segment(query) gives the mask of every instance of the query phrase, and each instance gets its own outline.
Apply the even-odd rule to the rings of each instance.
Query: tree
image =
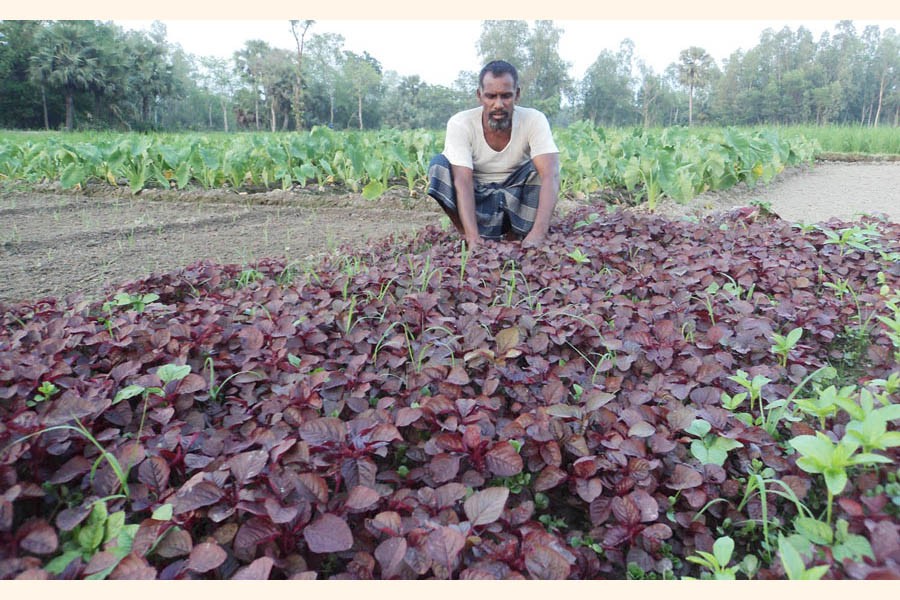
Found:
[[[41,86],[45,113],[45,126],[49,126],[46,116],[46,98],[44,91],[47,87],[61,89],[65,98],[65,129],[70,131],[74,128],[75,113],[74,96],[78,90],[87,90],[102,76],[100,64],[90,35],[95,26],[92,21],[56,21],[38,34],[36,43],[38,51],[31,59],[30,76],[33,82]]]
[[[633,84],[630,71],[634,45],[630,39],[626,39],[621,42],[617,54],[607,50],[601,51],[597,58],[587,70],[581,82],[580,91],[582,117],[592,121],[614,126],[634,123],[635,116]]]
[[[310,77],[307,78],[311,87],[318,86],[328,101],[328,115],[325,122],[333,126],[335,119],[336,96],[342,68],[344,37],[338,34],[328,33],[314,35],[310,38],[308,46],[309,68]]]
[[[478,54],[484,64],[496,60],[504,60],[515,66],[519,71],[523,71],[528,63],[528,55],[527,48],[529,36],[529,29],[526,21],[518,20],[486,20],[481,23],[481,32],[477,45]]]
[[[689,126],[693,123],[693,101],[695,88],[706,86],[714,66],[714,62],[711,56],[702,48],[694,46],[682,51],[679,56],[678,73],[680,83],[688,87],[689,112],[688,121]]]
[[[519,73],[519,83],[523,91],[523,99],[530,105],[541,110],[551,117],[558,114],[562,97],[572,88],[572,82],[568,75],[570,64],[561,59],[558,48],[563,30],[554,27],[552,20],[537,20],[532,30],[525,21],[514,21],[484,21],[478,43],[478,53],[485,64],[494,60],[504,60],[514,65]]]
[[[357,101],[357,116],[358,126],[361,131],[364,127],[363,114],[364,100],[368,94],[376,89],[380,83],[382,77],[378,63],[367,52],[363,56],[347,51],[345,55],[343,70],[344,79],[350,86]]]
[[[297,131],[301,131],[303,127],[303,115],[304,111],[303,98],[303,58],[305,37],[310,27],[314,24],[314,20],[290,20],[291,31],[296,43],[297,59],[296,70],[296,74],[294,86],[292,107],[295,121],[295,127]]]
[[[229,130],[228,109],[234,90],[234,83],[226,60],[214,57],[202,57],[201,62],[204,68],[203,77],[204,87],[212,94],[212,98],[217,99],[221,107],[223,119],[223,129],[227,134]],[[212,110],[210,105],[210,126],[212,129]]]
[[[42,21],[17,21],[5,20],[0,22],[0,127],[38,127],[41,123],[40,107],[37,102],[40,90],[29,77],[29,58],[37,51],[36,38],[43,27]]]
[[[528,39],[527,50],[528,58],[523,78],[526,97],[533,98],[533,106],[546,113],[549,118],[559,113],[562,96],[572,87],[572,81],[568,74],[570,64],[561,58],[558,48],[563,31],[553,26],[553,21],[540,20],[535,23],[534,29]]]

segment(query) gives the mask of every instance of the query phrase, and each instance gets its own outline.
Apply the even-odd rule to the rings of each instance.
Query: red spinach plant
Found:
[[[541,249],[490,243],[469,254],[438,229],[344,253],[303,274],[278,258],[260,261],[249,278],[239,266],[203,262],[127,284],[115,296],[150,300],[88,304],[74,297],[0,307],[0,578],[665,578],[713,576],[866,578],[900,576],[895,442],[898,365],[889,327],[890,290],[900,289],[900,225],[873,219],[804,229],[748,211],[692,222],[618,212],[599,216],[581,210],[560,221]],[[816,467],[816,435],[837,448],[839,440],[862,439],[850,455],[881,457],[842,466],[851,476],[839,490],[828,465]],[[828,233],[867,227],[866,248],[837,247]],[[865,420],[878,406],[887,409],[874,424]],[[820,408],[833,387],[836,408]],[[836,294],[838,281],[856,293]]]

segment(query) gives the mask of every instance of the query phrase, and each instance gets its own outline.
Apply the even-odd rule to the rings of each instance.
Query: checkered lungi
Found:
[[[486,239],[495,240],[502,239],[509,230],[523,237],[529,233],[533,226],[539,201],[540,181],[534,164],[530,159],[517,169],[503,183],[475,184],[474,192],[476,219],[480,236]],[[449,162],[443,154],[438,154],[431,162],[428,169],[429,181],[428,194],[432,197],[447,211],[458,214],[456,199]]]

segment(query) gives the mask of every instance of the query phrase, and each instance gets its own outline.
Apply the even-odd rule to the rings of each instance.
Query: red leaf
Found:
[[[524,463],[522,458],[508,441],[498,442],[485,456],[486,464],[489,470],[495,475],[499,477],[508,477],[516,475],[521,472],[524,467]]]
[[[438,527],[431,532],[426,539],[424,548],[426,554],[432,561],[445,567],[451,572],[457,564],[458,555],[465,546],[465,537],[457,530],[450,527]]]
[[[460,386],[470,384],[470,379],[463,366],[457,365],[451,368],[450,372],[446,378],[447,383]]]
[[[43,520],[38,520],[27,524],[22,527],[23,531],[28,531],[19,542],[19,546],[21,549],[34,554],[43,555],[48,555],[53,553],[57,550],[59,542],[58,537],[54,528],[50,524]]]
[[[190,373],[181,380],[178,384],[176,391],[179,394],[189,394],[207,389],[207,382],[201,375],[194,373]]]
[[[303,529],[303,536],[311,552],[322,554],[349,550],[353,544],[353,535],[347,523],[339,517],[327,512]]]
[[[535,480],[534,486],[534,490],[538,492],[546,491],[555,487],[566,480],[568,477],[567,473],[558,467],[549,465],[540,472]]]
[[[377,491],[366,486],[358,485],[350,490],[345,506],[352,511],[362,511],[370,508],[379,501],[380,497]]]
[[[464,510],[467,517],[473,526],[483,525],[491,523],[497,520],[500,516],[505,506],[506,501],[509,495],[509,489],[505,487],[491,487],[475,493],[466,500],[464,504]]]
[[[576,479],[576,492],[580,498],[589,503],[602,494],[603,488],[602,481],[598,478],[594,478],[590,479]]]
[[[218,543],[212,542],[205,542],[197,545],[192,549],[185,568],[198,573],[204,573],[216,568],[222,564],[227,558],[227,553]]]
[[[459,500],[465,497],[466,492],[466,488],[462,483],[451,482],[435,489],[435,507],[440,509],[449,507],[453,505]]]
[[[110,580],[155,580],[157,577],[157,571],[142,557],[136,556],[133,552],[126,556],[111,573],[109,577]]]
[[[230,458],[226,464],[230,469],[238,484],[244,485],[264,469],[268,460],[268,453],[264,450],[256,450],[235,455]]]
[[[401,537],[392,537],[385,540],[375,549],[374,554],[381,568],[381,579],[391,579],[396,577],[400,577],[404,566],[404,559],[407,548],[407,543],[405,539]]]
[[[343,441],[347,432],[345,423],[339,419],[331,417],[323,417],[302,423],[298,429],[301,439],[314,446],[319,446]]]
[[[303,498],[312,502],[317,502],[321,504],[327,503],[329,496],[329,491],[326,481],[320,475],[313,473],[300,473],[297,478],[298,484],[298,491]]]
[[[242,524],[235,537],[233,543],[234,552],[237,557],[246,560],[251,559],[255,554],[258,545],[274,538],[278,534],[278,530],[270,520],[259,517],[252,517]]]
[[[638,489],[629,494],[629,496],[640,511],[640,522],[647,522],[655,521],[659,514],[659,506],[655,499],[648,493],[644,490]]]
[[[397,427],[403,427],[411,424],[418,420],[422,417],[423,412],[421,408],[400,408],[397,412],[397,414],[395,422]]]
[[[662,541],[671,538],[673,534],[672,530],[668,525],[661,523],[655,523],[646,527],[641,533],[644,537],[658,541]]]
[[[81,455],[77,455],[60,467],[48,480],[49,483],[56,484],[65,483],[73,479],[90,471],[92,464],[88,459]]]
[[[183,486],[176,495],[173,500],[174,513],[179,514],[214,504],[223,497],[223,491],[217,486],[211,482],[201,481],[190,488],[186,490]]]
[[[442,453],[433,457],[427,467],[429,473],[436,483],[443,483],[454,479],[459,471],[460,457]]]
[[[385,511],[379,513],[372,518],[368,526],[379,532],[394,536],[400,535],[402,526],[400,514],[393,511]]]
[[[243,349],[252,351],[261,349],[264,344],[264,335],[259,329],[253,326],[245,326],[238,334],[240,340],[241,338]]]
[[[249,565],[238,570],[231,579],[234,580],[267,580],[275,561],[269,557],[262,557],[255,560]]]
[[[568,562],[560,553],[544,545],[536,545],[525,555],[525,565],[528,572],[533,578],[541,580],[563,580],[568,578],[571,568]]]
[[[674,472],[667,486],[671,489],[676,490],[683,490],[697,487],[703,484],[703,478],[701,474],[695,470],[683,464],[676,464]]]
[[[289,523],[295,519],[299,513],[300,507],[296,505],[285,507],[275,498],[271,497],[267,497],[264,503],[266,513],[274,524],[284,524]]]
[[[162,458],[158,456],[151,456],[143,461],[138,469],[138,480],[145,484],[153,490],[158,491],[164,490],[168,485],[170,474],[170,468],[167,462]]]
[[[170,529],[155,548],[155,553],[161,557],[166,558],[174,558],[180,556],[188,555],[192,549],[193,541],[190,534],[185,529]]]
[[[641,520],[641,510],[630,496],[624,497],[614,497],[611,502],[611,506],[612,512],[618,521],[627,526],[632,526],[638,524]]]

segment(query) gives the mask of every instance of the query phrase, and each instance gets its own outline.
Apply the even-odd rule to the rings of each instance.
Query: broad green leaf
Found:
[[[84,169],[74,162],[65,168],[61,174],[60,179],[60,184],[63,189],[70,189],[78,185],[84,181],[86,175]]]
[[[810,517],[796,517],[793,522],[796,531],[812,543],[820,545],[831,545],[833,538],[833,532],[831,527],[826,523]]]
[[[118,537],[125,523],[125,513],[123,510],[110,514],[106,521],[105,526],[104,543],[108,542]]]
[[[701,438],[710,432],[711,428],[711,424],[706,421],[702,419],[695,419],[690,426],[686,431],[686,432]]]
[[[129,385],[118,392],[115,396],[112,403],[114,405],[124,400],[126,400],[141,394],[146,389],[142,386],[138,385]]]
[[[372,180],[363,188],[362,195],[366,200],[373,200],[381,196],[386,191],[386,187],[378,180]]]
[[[828,489],[832,495],[837,495],[841,493],[847,484],[848,478],[845,468],[827,468],[822,471]]]
[[[167,503],[154,510],[154,511],[150,517],[156,520],[167,521],[172,519],[173,513],[173,506],[171,503]]]
[[[803,579],[806,571],[805,565],[800,554],[789,541],[779,534],[778,548],[781,561],[788,579],[793,580]]]
[[[62,554],[49,561],[43,568],[50,573],[56,575],[61,574],[70,563],[81,556],[81,552],[77,549],[72,549],[66,551]]]
[[[788,441],[789,445],[799,452],[804,457],[796,462],[806,471],[816,473],[820,472],[820,469],[831,464],[835,448],[834,444],[824,435],[820,434],[816,436],[808,435],[800,435]],[[810,470],[809,467],[816,467],[818,470]]]
[[[191,369],[190,365],[182,365],[168,364],[159,368],[156,373],[159,378],[165,383],[169,383],[173,381],[178,381],[184,378],[190,373]]]
[[[720,567],[726,567],[731,560],[731,558],[734,548],[734,540],[728,536],[723,536],[716,540],[713,546],[713,553]]]

